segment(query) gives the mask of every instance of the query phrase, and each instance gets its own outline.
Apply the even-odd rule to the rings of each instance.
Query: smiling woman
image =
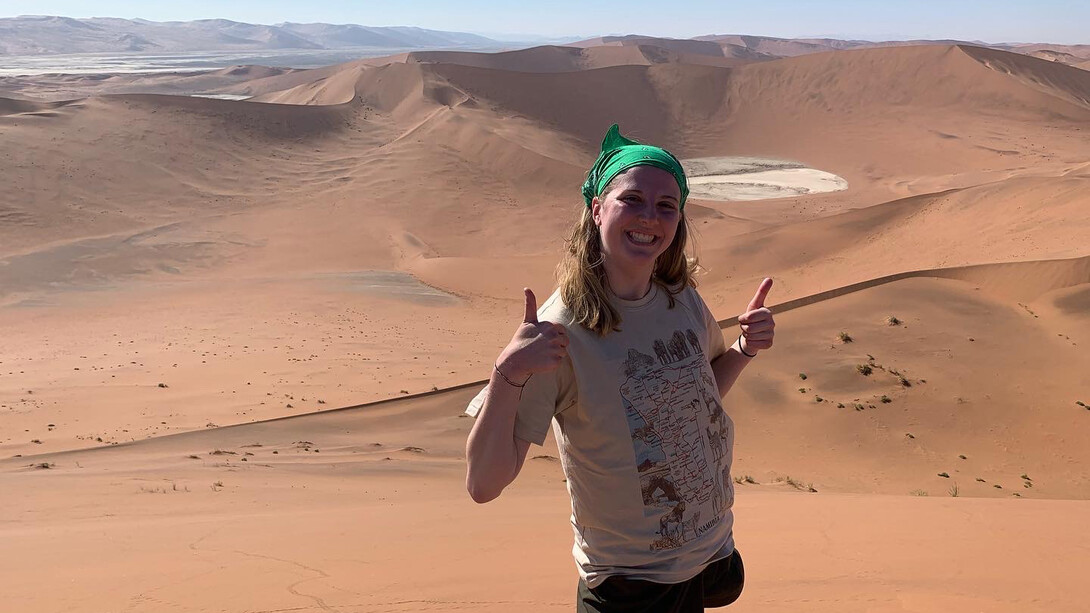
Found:
[[[470,403],[465,413],[477,418],[467,441],[467,488],[474,501],[485,503],[497,497],[520,473],[531,443],[542,445],[552,423],[572,501],[573,552],[579,569],[577,611],[695,611],[731,604],[741,594],[745,573],[733,540],[733,484],[730,474],[734,439],[733,422],[720,403],[755,352],[772,346],[774,321],[764,302],[772,283],[765,278],[740,321],[742,332],[736,345],[727,346],[714,316],[694,288],[695,259],[686,254],[688,230],[684,208],[690,188],[682,165],[669,151],[623,138],[613,124],[583,188],[584,208],[558,270],[559,287],[538,310],[535,293],[525,288],[525,318],[495,364],[490,382]]]

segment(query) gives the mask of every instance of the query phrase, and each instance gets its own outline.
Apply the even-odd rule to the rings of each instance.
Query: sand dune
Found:
[[[0,76],[0,96],[9,97],[20,95],[30,98],[57,101],[83,98],[93,95],[140,93],[179,95],[188,95],[196,93],[213,93],[222,88],[229,88],[256,79],[295,72],[291,69],[272,68],[260,66],[235,66],[213,71],[137,74],[68,74],[38,75],[30,77],[12,76]]]
[[[56,105],[29,100],[0,98],[0,115],[13,115],[27,113],[35,113],[54,108]]]
[[[980,41],[952,40],[909,40],[887,41],[845,40],[825,38],[812,38],[788,39],[763,36],[741,35],[709,35],[694,38],[697,40],[715,42],[723,46],[725,51],[729,47],[736,47],[771,58],[790,57],[815,53],[859,49],[939,45],[961,45],[982,46],[1000,51],[1011,52],[1066,63],[1090,57],[1090,45],[1068,45],[1045,43],[984,43]]]
[[[410,96],[404,121],[422,116],[440,106],[457,107],[456,114],[480,110],[531,120],[580,140],[611,120],[637,127],[641,138],[659,141],[689,157],[729,154],[782,154],[845,177],[853,185],[874,186],[873,175],[893,171],[879,168],[886,148],[896,145],[904,174],[914,177],[936,174],[950,156],[959,158],[957,173],[994,168],[1001,157],[1020,152],[1053,116],[1080,123],[1087,115],[1085,71],[1002,52],[969,51],[961,47],[908,47],[813,55],[728,69],[685,65],[622,66],[562,74],[516,73],[462,65],[434,64],[413,69],[392,65],[366,70],[350,65],[318,82],[261,98],[286,103],[345,103],[357,94],[380,109],[393,110]],[[984,124],[964,130],[966,123],[987,124],[987,116],[998,113],[1016,122],[1030,122],[1025,135],[993,135]],[[600,89],[619,88],[640,94],[617,101],[594,94]],[[888,126],[863,142],[856,135],[863,124]],[[567,103],[582,110],[573,116],[555,113]],[[819,146],[831,138],[846,144],[833,148]],[[1028,140],[1015,150],[999,144]],[[1075,129],[1067,132],[1073,143],[1080,136]],[[931,153],[937,147],[948,150],[938,158]],[[961,89],[943,85],[952,82],[962,83]],[[497,88],[496,83],[511,83],[511,87]],[[390,86],[376,87],[380,78]]]
[[[598,37],[568,44],[567,46],[583,48],[590,48],[603,46],[626,47],[636,47],[646,45],[652,45],[682,53],[715,56],[723,56],[723,51],[717,44],[695,39],[683,39],[663,38],[634,35],[626,36],[612,36]]]
[[[2,518],[11,604],[18,610],[185,609],[570,610],[575,585],[565,493],[554,440],[533,451],[523,476],[494,504],[475,506],[464,492],[465,407],[520,318],[523,286],[547,296],[565,232],[582,207],[577,190],[605,128],[616,120],[629,135],[668,146],[684,159],[739,155],[789,160],[845,178],[847,191],[747,202],[694,199],[688,207],[701,260],[700,290],[732,341],[737,319],[761,278],[772,276],[777,345],[752,363],[724,403],[737,424],[738,536],[751,579],[740,610],[1080,610],[1083,539],[1078,525],[1090,496],[1087,465],[1090,280],[1085,209],[1090,203],[1090,71],[1027,56],[961,45],[909,46],[814,53],[770,61],[764,54],[804,52],[805,45],[728,39],[696,45],[632,39],[495,54],[427,52],[288,73],[238,68],[200,77],[220,92],[257,96],[244,102],[147,94],[95,96],[60,103],[0,99],[0,308],[0,487],[12,495]],[[494,583],[509,585],[519,596],[497,602]],[[165,77],[147,86],[189,89]]]
[[[752,80],[776,87],[778,79],[795,78],[805,72],[804,83],[791,82],[795,90],[840,109],[892,102],[882,96],[890,93],[893,102],[946,105],[956,102],[963,109],[990,102],[998,95],[1006,102],[1013,96],[1018,102],[1029,101],[1028,92],[1020,93],[1007,82],[975,68],[965,60],[967,56],[996,71],[1019,78],[1021,82],[1050,95],[1063,97],[1084,108],[1090,103],[1086,101],[1087,78],[1063,65],[1006,52],[970,46],[921,46],[904,48],[857,50],[845,53],[823,54],[773,62],[762,62],[739,71],[743,83]],[[574,63],[588,50],[543,47],[501,54],[485,54],[461,52],[408,53],[406,60],[452,67],[457,66],[528,73],[559,72],[607,67]],[[964,90],[938,87],[939,81],[955,79],[982,89],[971,91],[972,98],[966,100]],[[775,91],[782,105],[799,105],[800,101],[778,95],[787,92]],[[341,72],[359,71],[359,63],[341,66]],[[529,82],[552,83],[552,78],[528,77]],[[836,72],[835,86],[828,78],[830,72]],[[628,61],[624,65],[641,65],[641,61]],[[878,81],[863,84],[865,76]],[[329,73],[311,76],[328,79]],[[903,67],[910,65],[915,68],[902,72]],[[911,80],[904,79],[905,73],[911,75]]]
[[[907,599],[925,608],[971,605],[996,610],[1078,611],[1079,573],[1067,561],[1087,546],[1076,527],[1086,502],[1011,499],[1085,497],[1085,409],[1059,405],[1031,374],[1014,366],[1028,359],[1055,373],[1054,383],[1075,372],[1050,370],[1069,361],[1059,340],[1043,346],[1034,316],[1009,310],[964,282],[934,279],[932,270],[914,278],[876,282],[799,303],[774,306],[787,341],[779,361],[760,363],[732,398],[739,439],[736,475],[753,476],[756,483],[738,485],[739,545],[747,555],[749,587],[739,606],[759,610],[898,610]],[[433,609],[568,610],[573,581],[568,556],[567,503],[552,439],[529,462],[520,479],[498,502],[479,508],[463,494],[462,448],[469,424],[460,411],[482,381],[435,393],[295,417],[167,436],[91,450],[0,460],[0,469],[19,509],[50,515],[50,528],[9,530],[5,535],[13,553],[4,575],[18,579],[13,602],[37,608],[46,592],[51,602],[81,609],[81,602],[204,606],[206,597],[245,606],[341,606],[416,611],[424,600]],[[106,562],[107,575],[96,579],[73,555],[54,562],[49,578],[30,570],[60,534],[69,550],[100,550],[118,538],[128,543],[125,561]],[[520,590],[518,601],[495,602],[476,567],[517,555],[491,575]],[[1088,266],[1082,261],[1010,265],[1026,277],[1062,279]],[[434,553],[427,579],[405,579],[390,564],[418,564],[421,550]],[[1000,561],[1013,542],[1036,566],[1033,576]],[[31,483],[47,480],[54,489],[81,484],[60,507]],[[967,376],[983,360],[996,367],[995,356],[1003,353],[1011,363],[990,378]],[[1012,277],[1000,267],[982,267],[962,274],[977,280]],[[865,378],[853,369],[873,351],[875,374]],[[834,333],[847,321],[854,338],[851,344],[836,344]],[[822,548],[798,544],[817,531],[830,539]],[[480,541],[519,541],[519,548],[469,546]],[[903,325],[889,327],[881,319],[894,304]],[[946,332],[958,328],[975,339],[948,339]],[[1021,347],[1017,355],[994,349],[1013,343]],[[1038,526],[1036,530],[1009,532],[1010,524]],[[166,585],[156,580],[164,571],[178,578]],[[895,373],[912,378],[911,388],[898,384]],[[969,577],[953,571],[967,566],[980,570]],[[901,494],[897,496],[860,496],[852,491]],[[874,399],[880,392],[894,397],[888,405]],[[536,526],[534,539],[525,539],[527,524]],[[201,569],[227,563],[214,574]],[[798,588],[800,576],[815,585]],[[960,498],[947,497],[956,483]],[[1080,337],[1090,332],[1084,317]],[[85,515],[91,507],[106,517]]]
[[[447,51],[411,52],[402,56],[406,62],[421,63],[452,64],[521,72],[568,72],[624,65],[647,65],[665,63],[703,64],[723,66],[741,65],[748,57],[737,58],[725,56],[721,50],[703,45],[675,45],[661,39],[651,39],[641,44],[582,46],[544,46],[495,54]]]

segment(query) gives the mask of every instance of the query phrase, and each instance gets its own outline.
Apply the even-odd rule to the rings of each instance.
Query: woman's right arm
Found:
[[[568,340],[563,326],[549,322],[537,322],[536,299],[532,291],[525,288],[526,308],[524,320],[507,346],[500,355],[492,372],[481,409],[468,437],[466,450],[467,464],[466,488],[475,502],[484,503],[495,499],[515,478],[522,468],[530,443],[513,435],[522,388],[515,385],[523,385],[535,373],[549,372],[557,368],[567,353]]]
[[[516,437],[513,433],[521,389],[510,385],[494,369],[480,410],[467,442],[467,490],[474,501],[480,503],[488,502],[499,496],[503,489],[513,481],[520,471],[531,443]]]

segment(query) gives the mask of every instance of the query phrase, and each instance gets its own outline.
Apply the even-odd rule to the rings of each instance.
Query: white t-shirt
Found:
[[[675,307],[669,308],[668,293],[653,284],[646,297],[632,301],[611,298],[622,318],[619,330],[602,337],[574,323],[557,290],[538,310],[538,320],[564,324],[570,340],[567,356],[556,371],[534,374],[525,385],[518,407],[514,435],[541,446],[552,422],[572,503],[573,553],[581,577],[593,588],[612,574],[670,584],[696,577],[708,564],[731,555],[735,547],[732,533],[734,490],[730,474],[734,436],[733,420],[723,411],[710,362],[726,351],[721,330],[699,294],[689,286],[675,296]],[[482,406],[487,387],[470,402],[466,414],[476,417]]]

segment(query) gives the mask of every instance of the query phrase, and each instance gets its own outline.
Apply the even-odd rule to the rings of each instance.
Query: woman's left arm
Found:
[[[747,311],[738,317],[741,330],[741,334],[728,350],[713,360],[711,364],[721,397],[725,397],[745,367],[761,349],[769,349],[773,343],[775,323],[771,311],[763,305],[773,282],[771,278],[765,278],[748,306]]]
[[[726,352],[722,354],[711,362],[716,382],[721,398],[725,397],[748,363],[753,359],[742,354],[738,349],[739,341],[732,344]],[[747,349],[748,352],[753,353],[752,349]]]

